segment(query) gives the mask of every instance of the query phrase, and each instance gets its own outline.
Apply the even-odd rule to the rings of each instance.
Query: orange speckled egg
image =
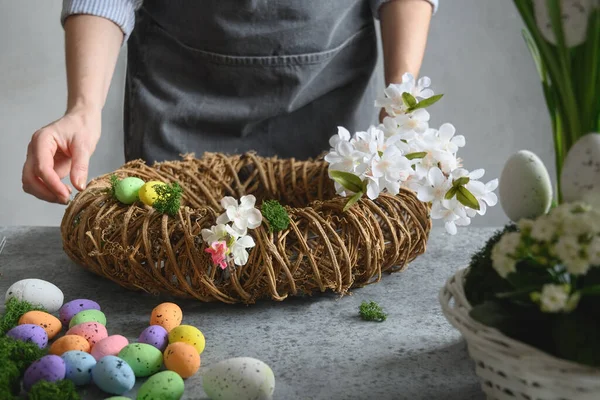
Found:
[[[98,322],[86,322],[74,326],[66,332],[66,335],[76,335],[84,337],[89,343],[91,348],[98,342],[108,337],[108,333],[105,326]]]
[[[182,311],[178,305],[168,302],[160,304],[153,309],[150,320],[150,325],[159,325],[169,332],[174,328],[180,325],[182,321]]]
[[[62,324],[58,318],[48,313],[41,311],[29,311],[21,316],[18,322],[19,325],[26,324],[33,324],[41,326],[46,332],[50,340],[54,338],[62,329]]]
[[[78,335],[65,335],[56,340],[50,347],[49,353],[60,356],[64,353],[68,351],[75,350],[84,352],[89,353],[90,349],[90,345],[88,341],[83,337]]]
[[[167,369],[177,373],[183,378],[187,378],[192,376],[199,370],[201,363],[201,359],[199,354],[195,347],[189,344],[182,342],[174,342],[167,347],[164,353],[164,364]]]

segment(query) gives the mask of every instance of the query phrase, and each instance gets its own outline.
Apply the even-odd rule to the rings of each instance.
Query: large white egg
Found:
[[[499,197],[503,210],[511,220],[516,222],[523,218],[535,218],[548,212],[552,203],[552,184],[547,170],[540,158],[531,151],[521,150],[510,157],[506,162],[501,175],[499,185]]]
[[[6,303],[11,298],[16,298],[22,301],[26,301],[34,305],[41,306],[51,313],[58,311],[63,304],[64,298],[63,292],[55,285],[49,282],[39,279],[23,279],[10,286],[6,293],[5,298]]]
[[[252,399],[261,400],[268,400],[272,398],[275,386],[275,380],[273,372],[269,366],[260,360],[248,357],[240,357],[236,358],[231,358],[220,362],[211,367],[203,376],[203,387],[206,393],[211,399],[230,400],[248,400]]]
[[[600,191],[600,134],[596,133],[590,133],[580,138],[570,149],[564,161],[561,173],[561,190],[564,202],[569,202],[585,200],[591,193]]]

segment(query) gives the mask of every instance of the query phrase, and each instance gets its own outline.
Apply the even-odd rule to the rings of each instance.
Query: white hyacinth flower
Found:
[[[449,200],[444,200],[432,203],[431,216],[434,219],[442,219],[444,222],[446,231],[451,235],[455,235],[457,232],[457,225],[465,226],[470,224],[470,220],[466,214],[465,207],[456,200],[455,199]]]
[[[427,202],[441,202],[445,197],[447,193],[452,187],[452,180],[446,177],[440,169],[436,167],[432,167],[428,172],[426,179],[427,184],[420,187],[417,192],[417,197],[420,201]]]
[[[329,152],[325,157],[325,161],[330,162],[330,169],[360,174],[365,171],[359,171],[362,163],[364,155],[356,150],[350,142],[344,141],[338,141],[334,150]]]
[[[561,16],[562,25],[566,46],[571,47],[578,46],[586,41],[588,23],[590,15],[596,5],[594,4],[596,0],[560,0]],[[548,7],[547,0],[533,0],[536,23],[540,32],[546,41],[554,45],[558,44],[557,43],[552,24]]]
[[[338,134],[335,135],[330,138],[329,143],[332,149],[336,148],[337,144],[343,141],[348,143],[351,139],[351,135],[349,131],[345,128],[340,126],[338,126]]]
[[[262,222],[262,215],[259,210],[255,208],[256,197],[252,195],[245,196],[242,196],[239,202],[234,198],[229,196],[224,197],[221,201],[221,205],[227,211],[217,218],[217,224],[225,224],[231,222],[241,231],[248,229],[256,229]]]
[[[403,92],[407,92],[416,98],[426,99],[434,95],[434,92],[428,87],[432,84],[430,78],[426,77],[422,77],[416,81],[413,75],[409,73],[404,73],[402,77],[402,81],[401,85]]]
[[[240,232],[237,228],[230,226],[226,226],[228,233],[232,238],[233,242],[230,246],[230,250],[234,260],[234,264],[240,266],[244,265],[247,263],[249,256],[247,249],[255,246],[255,243],[252,237],[246,234],[246,232]]]
[[[408,137],[413,138],[418,134],[423,134],[429,127],[428,121],[430,120],[430,114],[424,109],[418,109],[411,113],[398,115],[395,119],[398,129],[399,133]]]

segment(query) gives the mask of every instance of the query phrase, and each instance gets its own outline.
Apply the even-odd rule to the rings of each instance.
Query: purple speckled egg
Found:
[[[32,324],[22,324],[24,325],[19,325],[13,328],[6,333],[7,336],[19,341],[35,343],[38,347],[42,349],[47,347],[48,341],[48,335],[42,326]]]
[[[27,391],[38,381],[43,380],[53,382],[65,379],[66,373],[66,366],[64,361],[61,357],[54,355],[46,355],[31,364],[25,372],[23,380],[24,387]]]
[[[155,347],[161,351],[164,351],[169,343],[168,338],[168,334],[167,330],[163,327],[159,325],[151,325],[144,330],[140,335],[138,342],[148,344]]]
[[[97,310],[101,311],[100,305],[94,301],[86,299],[76,299],[66,303],[60,308],[59,313],[59,318],[63,324],[63,325],[68,326],[71,319],[78,313],[82,311],[91,310]]]

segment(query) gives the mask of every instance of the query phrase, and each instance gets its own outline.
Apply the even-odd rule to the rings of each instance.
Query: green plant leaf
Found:
[[[458,201],[465,206],[471,208],[475,210],[481,209],[479,203],[473,194],[467,189],[463,186],[457,187],[456,197]]]
[[[406,158],[410,160],[421,158],[425,157],[427,154],[427,152],[412,152],[414,153],[409,153],[405,155]]]
[[[357,202],[360,200],[364,193],[361,191],[360,191],[356,193],[351,197],[350,198],[346,204],[343,209],[344,212],[348,210],[350,208]]]
[[[443,94],[437,94],[439,95],[434,95],[426,99],[424,99],[419,102],[408,110],[410,112],[414,111],[418,109],[422,109],[430,106],[434,104],[440,100],[443,96]]]
[[[470,178],[468,177],[462,177],[453,181],[453,185],[454,187],[463,186],[470,182]]]
[[[403,92],[402,95],[402,97],[403,101],[407,108],[409,108],[409,109],[417,105],[417,101],[414,96],[407,92]]]
[[[451,199],[457,194],[458,188],[456,187],[452,187],[446,194],[444,197],[446,200],[450,200]]]
[[[330,170],[329,175],[332,179],[341,185],[348,190],[357,193],[363,190],[364,185],[360,178],[354,174],[348,172],[335,170]]]

